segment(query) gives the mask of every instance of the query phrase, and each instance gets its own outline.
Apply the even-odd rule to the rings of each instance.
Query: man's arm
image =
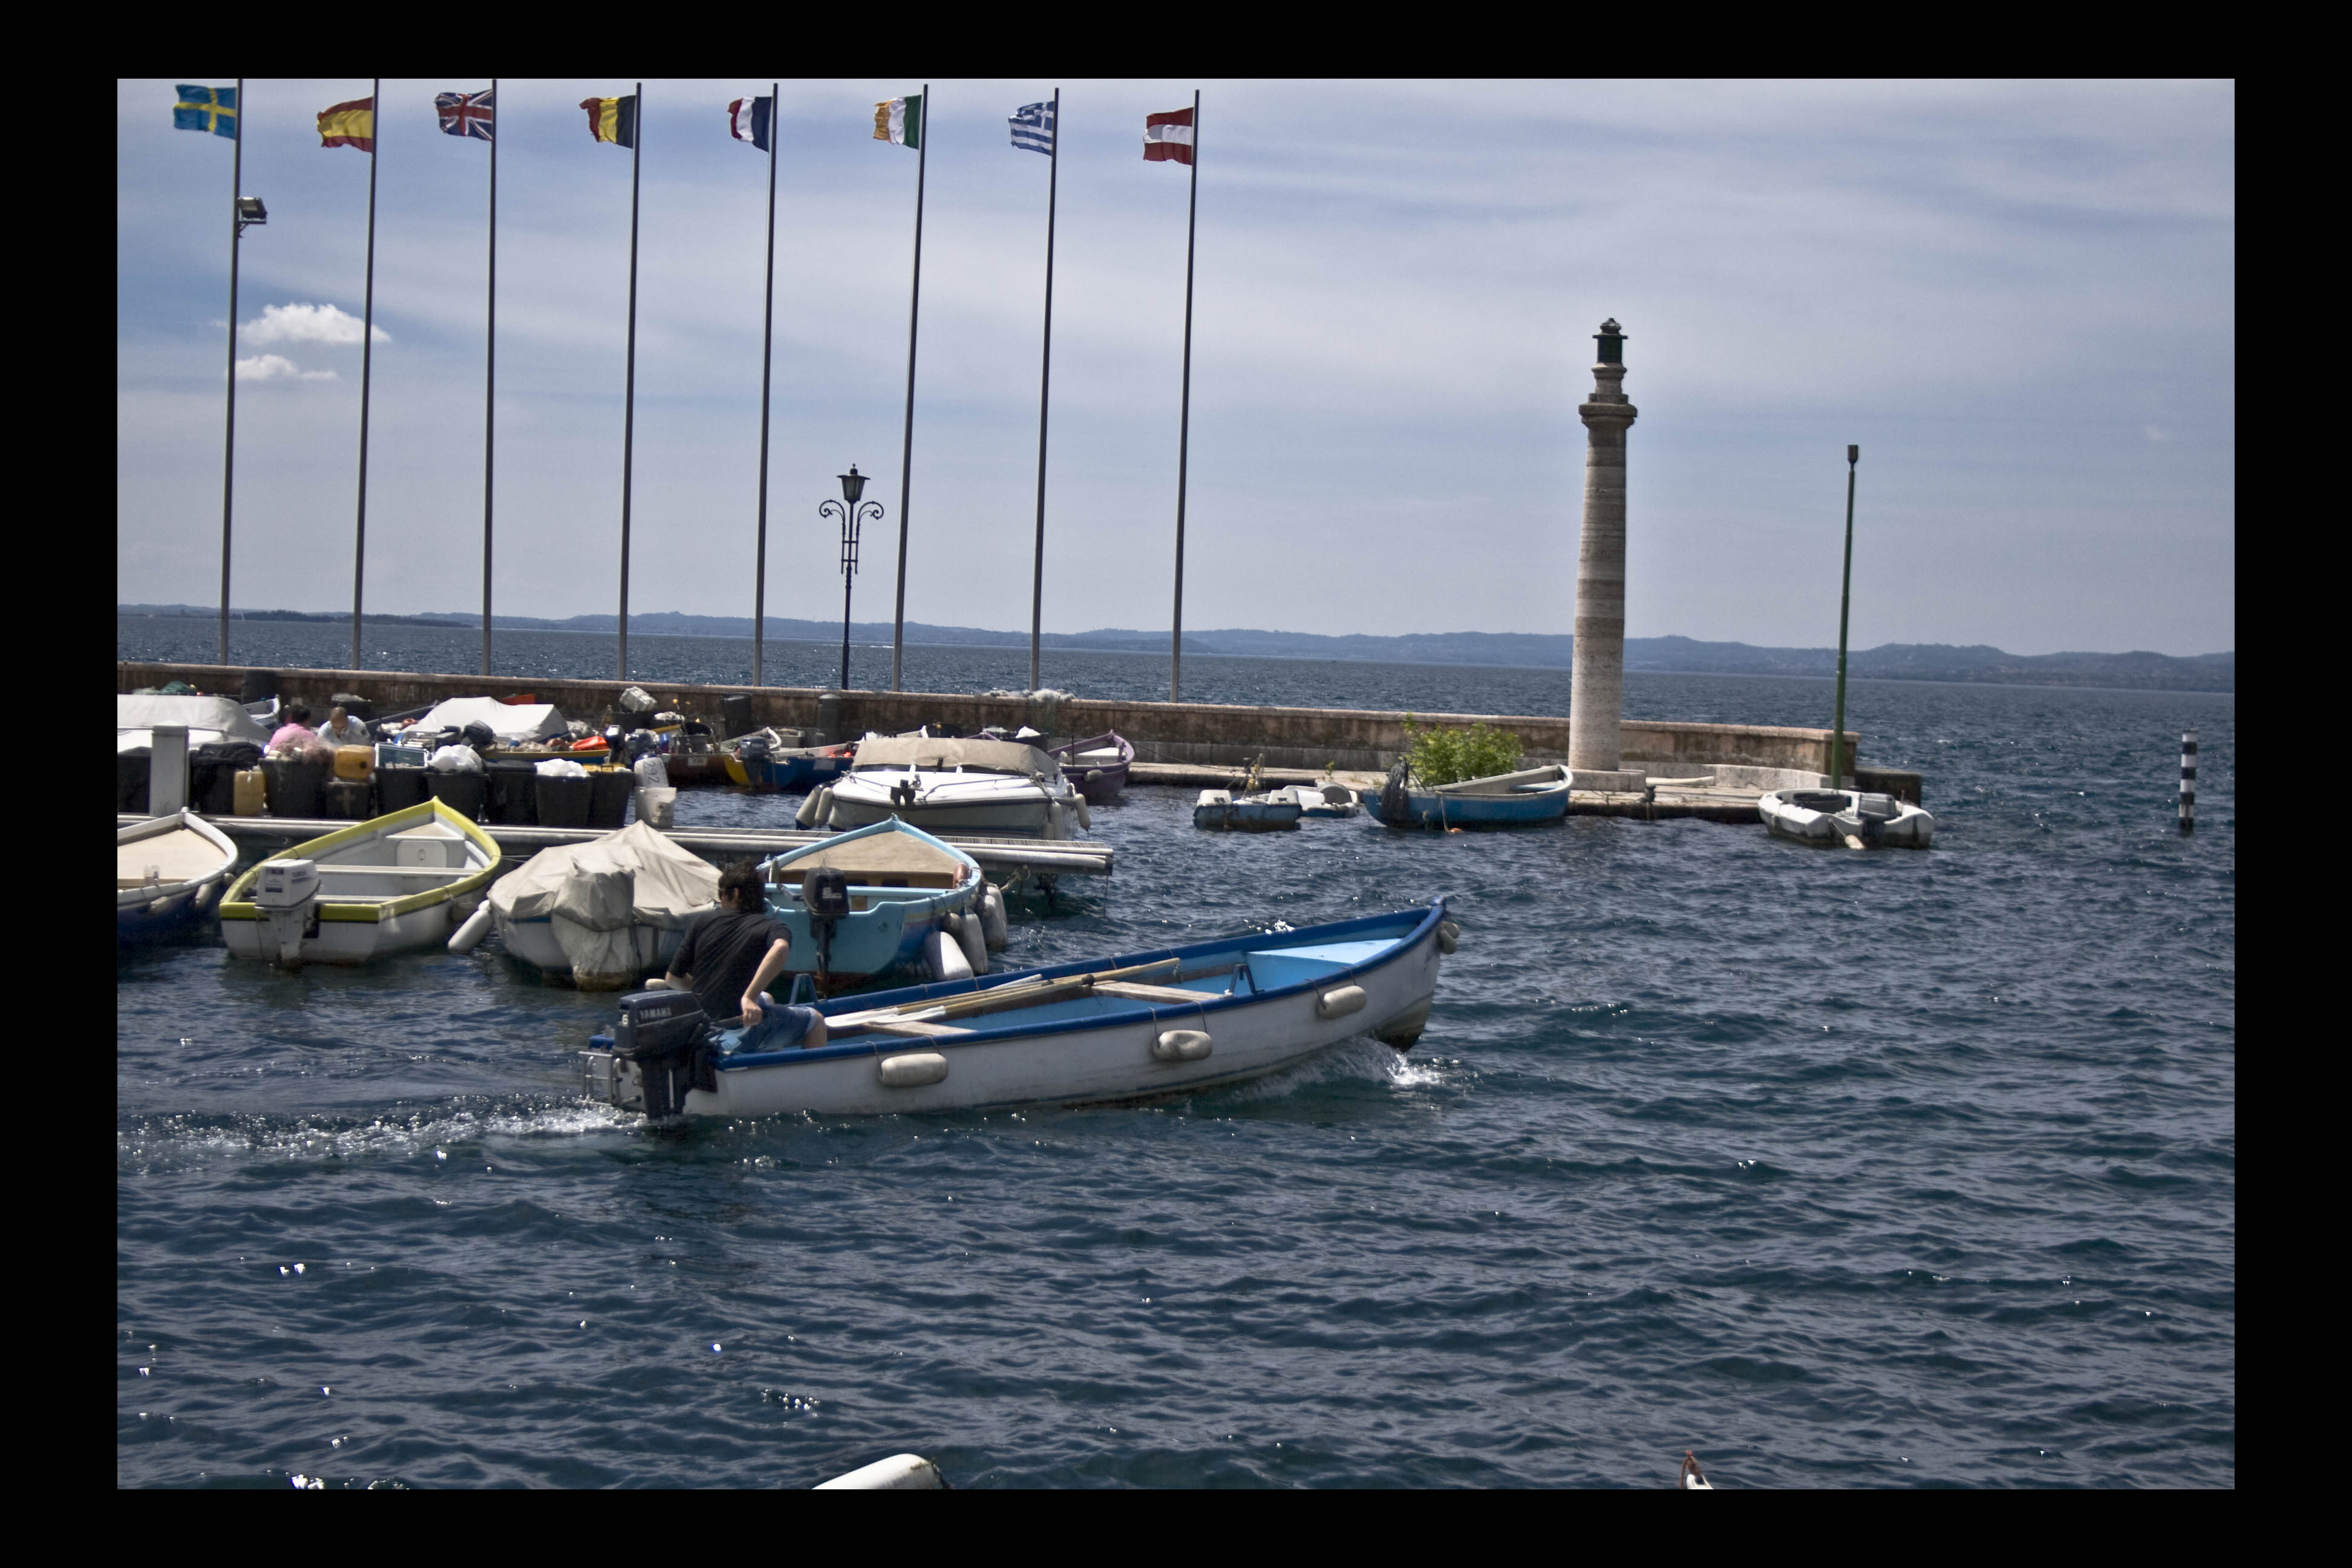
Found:
[[[745,1027],[758,1024],[762,1016],[758,995],[782,972],[789,952],[789,938],[780,938],[772,942],[741,997],[742,1021]]]

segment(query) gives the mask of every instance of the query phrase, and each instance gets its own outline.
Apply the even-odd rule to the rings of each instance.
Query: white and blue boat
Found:
[[[1190,1093],[1271,1073],[1348,1039],[1369,1036],[1402,1051],[1417,1041],[1430,1016],[1442,955],[1453,952],[1459,934],[1442,900],[1419,909],[1291,931],[1247,933],[1192,945],[820,1003],[831,1037],[819,1047],[744,1052],[730,1049],[740,1031],[714,1032],[688,994],[657,990],[623,998],[620,1026],[583,1053],[585,1087],[591,1097],[654,1117],[936,1112],[1021,1105],[1121,1102]]]
[[[1193,808],[1193,825],[1198,828],[1226,831],[1276,831],[1296,829],[1304,811],[1297,792],[1289,789],[1246,794],[1214,789],[1202,791]]]
[[[192,811],[184,810],[118,828],[118,947],[164,940],[192,928],[221,892],[238,856],[236,846],[220,829]]]
[[[1568,810],[1570,785],[1568,769],[1554,765],[1430,787],[1412,787],[1394,774],[1381,791],[1363,791],[1359,795],[1368,817],[1390,826],[1447,828],[1522,826],[1562,820]]]
[[[903,967],[919,965],[934,977],[981,973],[988,968],[980,911],[987,885],[977,861],[955,847],[895,817],[789,851],[763,864],[769,913],[791,931],[790,974],[817,973],[821,965],[828,983],[884,977]],[[821,868],[839,872],[847,881],[848,913],[829,921],[814,921],[803,895],[808,874]]]

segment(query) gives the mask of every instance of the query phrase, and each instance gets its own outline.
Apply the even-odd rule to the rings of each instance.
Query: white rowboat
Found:
[[[233,955],[287,963],[363,963],[384,954],[441,946],[458,920],[472,912],[503,861],[499,847],[479,826],[436,798],[280,851],[249,868],[227,891],[220,910],[224,942]]]

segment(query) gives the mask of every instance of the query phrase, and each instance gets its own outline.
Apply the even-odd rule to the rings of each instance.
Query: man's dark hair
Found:
[[[755,910],[764,907],[765,885],[760,868],[756,862],[745,858],[722,868],[719,884],[719,896],[721,901],[741,910]]]
[[[287,716],[290,721],[299,724],[307,724],[310,717],[310,710],[306,704],[295,703],[286,709]]]

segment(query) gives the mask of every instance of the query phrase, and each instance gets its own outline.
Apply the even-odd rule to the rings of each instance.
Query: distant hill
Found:
[[[2147,652],[2017,655],[1987,646],[1890,644],[1851,653],[1848,670],[1854,678],[2172,690],[2235,691],[2234,651],[2182,658]],[[1205,655],[1417,664],[1565,668],[1571,665],[1573,638],[1566,635],[1472,633],[1329,636],[1233,628],[1186,634],[1184,651]],[[1828,677],[1835,675],[1834,648],[1784,648],[1665,637],[1626,640],[1626,668],[1641,672]],[[633,635],[749,637],[751,618],[662,612],[630,616]],[[1165,653],[1166,632],[1107,628],[1076,634],[1045,634],[1041,644],[1052,648]],[[1027,633],[908,622],[907,641],[930,646],[1026,647]],[[499,616],[492,624],[501,629],[612,634],[617,622],[614,616],[583,616],[559,619]],[[764,634],[780,641],[837,641],[841,624],[769,616]],[[368,615],[369,624],[477,626],[479,616],[452,613],[415,616]],[[337,623],[349,620],[343,614],[236,610],[236,619]],[[215,606],[124,605],[117,614],[215,618]],[[852,623],[852,640],[867,645],[890,640],[890,623]]]

